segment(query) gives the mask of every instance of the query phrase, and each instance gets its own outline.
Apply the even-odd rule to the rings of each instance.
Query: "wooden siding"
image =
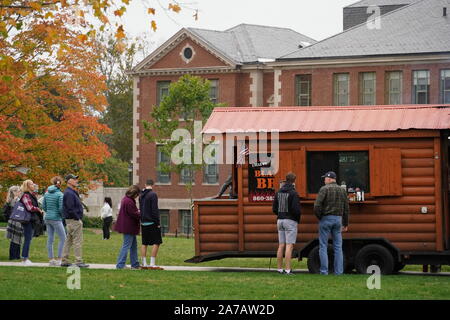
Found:
[[[299,225],[296,249],[300,249],[309,241],[318,237],[318,222],[313,213],[313,204],[316,195],[305,194],[306,175],[304,174],[305,160],[297,157],[305,154],[305,150],[321,150],[325,151],[340,150],[365,149],[369,151],[371,179],[374,171],[385,173],[370,183],[375,189],[367,195],[368,203],[351,203],[350,208],[349,232],[344,234],[344,238],[377,237],[386,238],[403,251],[440,251],[444,250],[443,215],[448,215],[448,210],[443,210],[441,198],[441,157],[436,158],[440,153],[440,139],[433,137],[392,138],[373,139],[281,140],[280,151],[288,160],[281,165],[283,174],[288,171],[287,164],[291,164],[298,177],[296,184],[301,194],[301,203],[302,217]],[[271,203],[253,203],[248,201],[248,167],[240,167],[238,176],[243,180],[238,181],[240,199],[220,205],[213,202],[204,201],[196,203],[199,234],[199,249],[197,255],[223,251],[276,251],[278,243],[276,217],[272,212]],[[379,184],[385,183],[386,179],[392,180],[384,190]],[[427,208],[427,214],[421,213],[422,206]],[[391,159],[385,163],[380,164],[387,156]]]

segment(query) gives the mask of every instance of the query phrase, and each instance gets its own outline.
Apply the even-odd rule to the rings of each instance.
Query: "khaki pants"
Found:
[[[69,256],[71,247],[73,246],[76,263],[83,263],[82,256],[82,252],[83,230],[83,224],[82,220],[66,219],[67,235],[66,242],[65,240],[62,257],[62,262],[69,262]]]

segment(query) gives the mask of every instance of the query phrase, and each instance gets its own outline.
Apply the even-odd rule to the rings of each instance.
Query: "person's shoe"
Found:
[[[285,270],[277,270],[277,273],[281,274],[285,274],[286,273]]]
[[[80,268],[87,268],[90,266],[88,264],[82,263],[76,263],[76,266]]]
[[[292,271],[290,272],[285,272],[286,275],[290,276],[294,276],[295,275]]]
[[[27,259],[23,261],[22,264],[22,265],[27,266],[31,266],[34,264],[30,261],[32,260]]]
[[[57,261],[53,259],[49,261],[49,265],[50,267],[57,266]]]
[[[137,267],[132,267],[129,269],[134,270],[140,270],[141,268],[141,266],[135,266]]]
[[[70,267],[72,264],[68,262],[61,262],[60,266],[63,267]]]

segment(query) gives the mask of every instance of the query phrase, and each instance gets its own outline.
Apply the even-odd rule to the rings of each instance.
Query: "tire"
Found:
[[[315,274],[319,274],[320,272],[320,266],[319,245],[312,249],[308,255],[307,260],[307,264],[309,272],[310,273]],[[328,273],[330,274],[334,273],[334,251],[332,246],[328,244]],[[346,263],[346,258],[344,254],[344,272],[347,273],[348,267]],[[351,267],[349,273],[351,273],[352,268]]]
[[[406,265],[405,263],[401,262],[396,262],[394,267],[394,271],[392,272],[396,273],[402,270]]]
[[[355,266],[358,273],[365,274],[367,273],[367,268],[372,265],[376,265],[380,268],[381,274],[393,274],[395,264],[394,259],[391,253],[388,249],[383,246],[376,244],[371,244],[363,247],[359,250],[356,256],[355,261]]]

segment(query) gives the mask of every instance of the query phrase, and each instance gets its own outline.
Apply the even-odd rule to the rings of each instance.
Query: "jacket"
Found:
[[[103,207],[101,209],[101,218],[104,219],[108,217],[112,217],[112,209],[109,205],[108,203],[105,203]]]
[[[69,187],[65,190],[63,197],[63,215],[65,219],[67,219],[82,220],[83,216],[83,207],[80,200],[78,192],[77,192],[73,189]]]
[[[326,215],[331,215],[342,216],[342,224],[344,227],[348,226],[349,204],[346,190],[339,186],[334,182],[321,187],[319,191],[318,195],[314,204],[314,212],[316,216],[319,220]]]
[[[158,227],[160,224],[160,216],[158,206],[158,199],[157,194],[150,189],[146,189],[141,193],[140,200],[141,223],[151,222],[155,223]]]
[[[43,208],[45,212],[45,220],[52,220],[61,221],[63,212],[63,194],[59,188],[53,185],[47,189],[47,191],[44,196],[43,203]]]
[[[300,200],[298,195],[293,184],[287,183],[275,194],[275,196],[272,208],[273,212],[278,216],[278,219],[289,219],[297,222],[299,224],[301,215],[300,206]]]
[[[135,200],[127,196],[122,199],[119,212],[115,226],[115,231],[124,234],[138,235],[140,230],[140,214],[136,204]]]

